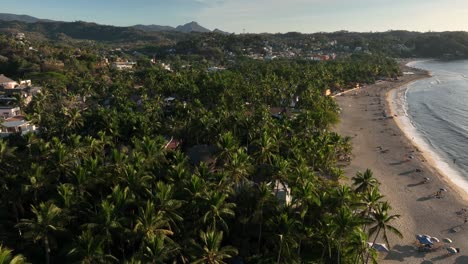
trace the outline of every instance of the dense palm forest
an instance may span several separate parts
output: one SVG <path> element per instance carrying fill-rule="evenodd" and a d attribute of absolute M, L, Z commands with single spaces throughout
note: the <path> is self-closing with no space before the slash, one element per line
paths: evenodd
<path fill-rule="evenodd" d="M 382 57 L 365 55 L 328 62 L 283 61 L 263 62 L 243 59 L 227 70 L 211 72 L 200 66 L 193 65 L 168 71 L 156 65 L 139 65 L 133 72 L 86 68 L 93 62 L 70 60 L 77 65 L 62 73 L 25 70 L 24 76 L 43 76 L 38 81 L 44 84 L 44 89 L 24 110 L 30 119 L 40 127 L 39 133 L 0 139 L 0 254 L 2 263 L 310 263 L 361 263 L 373 261 L 378 255 L 365 244 L 393 232 L 400 233 L 391 225 L 396 216 L 378 190 L 378 183 L 369 171 L 353 175 L 344 175 L 340 167 L 348 161 L 351 148 L 350 140 L 330 131 L 331 126 L 337 122 L 339 109 L 331 97 L 323 95 L 327 89 L 334 91 L 350 88 L 357 83 L 371 83 L 381 77 L 394 77 L 400 73 L 394 61 Z M 354 179 L 351 187 L 339 181 L 347 176 Z"/>

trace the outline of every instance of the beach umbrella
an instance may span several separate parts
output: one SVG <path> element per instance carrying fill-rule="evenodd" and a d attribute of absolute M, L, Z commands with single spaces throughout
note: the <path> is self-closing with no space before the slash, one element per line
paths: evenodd
<path fill-rule="evenodd" d="M 417 240 L 422 244 L 427 245 L 433 245 L 433 242 L 431 241 L 431 237 L 424 236 L 420 237 L 417 236 Z"/>
<path fill-rule="evenodd" d="M 417 234 L 416 236 L 416 240 L 417 238 L 418 240 L 424 238 L 430 238 L 432 237 L 426 234 Z"/>
<path fill-rule="evenodd" d="M 449 238 L 444 238 L 443 241 L 447 243 L 452 243 L 452 240 Z"/>
<path fill-rule="evenodd" d="M 431 237 L 430 240 L 434 243 L 438 243 L 441 241 L 439 239 L 435 237 Z"/>
<path fill-rule="evenodd" d="M 459 252 L 459 249 L 452 247 L 448 247 L 446 248 L 448 252 L 454 254 Z"/>
<path fill-rule="evenodd" d="M 377 250 L 378 251 L 384 252 L 383 251 L 387 252 L 389 251 L 388 247 L 385 244 L 375 243 L 368 242 L 367 244 L 368 246 L 373 248 Z"/>
<path fill-rule="evenodd" d="M 388 247 L 384 244 L 375 243 L 372 247 L 378 251 L 383 252 L 387 252 L 389 251 Z"/>

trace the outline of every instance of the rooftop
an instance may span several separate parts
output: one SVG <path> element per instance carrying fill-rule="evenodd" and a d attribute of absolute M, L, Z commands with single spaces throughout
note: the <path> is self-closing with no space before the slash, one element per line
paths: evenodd
<path fill-rule="evenodd" d="M 0 74 L 0 83 L 4 83 L 15 82 L 15 81 L 7 77 L 2 74 Z"/>

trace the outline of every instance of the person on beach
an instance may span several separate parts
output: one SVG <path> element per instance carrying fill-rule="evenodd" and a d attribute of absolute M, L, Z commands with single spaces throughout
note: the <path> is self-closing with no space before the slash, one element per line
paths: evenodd
<path fill-rule="evenodd" d="M 428 183 L 430 180 L 430 178 L 426 177 L 424 177 L 423 183 Z"/>

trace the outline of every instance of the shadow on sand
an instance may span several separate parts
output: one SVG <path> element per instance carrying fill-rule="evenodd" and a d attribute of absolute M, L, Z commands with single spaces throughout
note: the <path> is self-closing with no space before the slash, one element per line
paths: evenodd
<path fill-rule="evenodd" d="M 395 165 L 400 165 L 408 162 L 405 160 L 403 161 L 402 161 L 390 163 L 390 165 L 394 166 Z"/>
<path fill-rule="evenodd" d="M 460 256 L 456 258 L 454 263 L 457 264 L 463 264 L 468 263 L 468 256 L 464 255 L 462 256 Z"/>
<path fill-rule="evenodd" d="M 395 260 L 400 262 L 404 262 L 405 258 L 411 257 L 414 257 L 421 258 L 425 256 L 425 252 L 418 252 L 418 251 L 414 246 L 406 245 L 396 245 L 394 246 L 393 246 L 391 251 L 386 255 L 385 259 L 388 260 Z"/>
<path fill-rule="evenodd" d="M 399 175 L 407 175 L 412 173 L 416 171 L 415 169 L 411 169 L 413 170 L 409 170 L 404 172 L 399 173 Z"/>
<path fill-rule="evenodd" d="M 423 197 L 418 198 L 417 201 L 425 201 L 430 200 L 434 198 L 434 195 L 430 194 L 432 195 L 430 195 Z"/>
<path fill-rule="evenodd" d="M 421 182 L 410 184 L 407 185 L 407 187 L 415 187 L 420 185 L 424 185 L 426 182 L 425 181 L 421 181 Z"/>
<path fill-rule="evenodd" d="M 431 259 L 431 261 L 436 262 L 444 260 L 444 263 L 446 263 L 448 258 L 453 257 L 453 255 L 449 254 L 445 254 L 438 256 Z"/>

